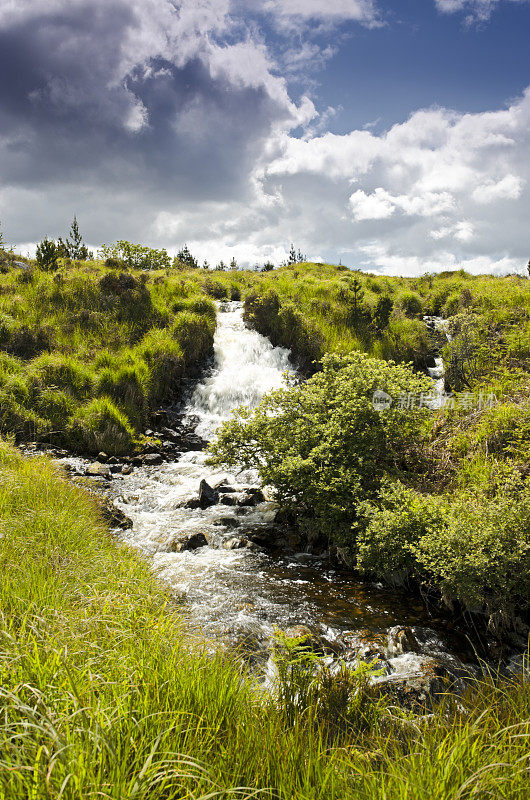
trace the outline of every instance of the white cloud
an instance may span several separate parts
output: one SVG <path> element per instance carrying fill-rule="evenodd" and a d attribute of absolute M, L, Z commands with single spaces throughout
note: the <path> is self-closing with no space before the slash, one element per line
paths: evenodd
<path fill-rule="evenodd" d="M 466 12 L 466 21 L 471 24 L 473 21 L 482 22 L 489 20 L 493 12 L 501 2 L 512 2 L 521 3 L 528 2 L 528 0 L 435 0 L 436 5 L 440 12 L 448 14 L 462 12 Z"/>
<path fill-rule="evenodd" d="M 511 174 L 509 174 L 497 181 L 491 179 L 476 188 L 473 192 L 473 198 L 477 203 L 486 204 L 505 199 L 517 199 L 521 196 L 524 186 L 524 182 L 521 177 Z"/>
<path fill-rule="evenodd" d="M 281 21 L 291 23 L 298 20 L 316 20 L 328 22 L 338 22 L 350 20 L 370 25 L 377 24 L 379 17 L 376 3 L 372 0 L 317 0 L 264 0 L 263 7 L 264 11 L 271 13 Z"/>
<path fill-rule="evenodd" d="M 454 207 L 453 197 L 447 192 L 427 192 L 421 195 L 392 195 L 380 186 L 371 194 L 367 194 L 362 190 L 358 190 L 350 196 L 349 203 L 355 220 L 359 221 L 373 219 L 384 219 L 390 217 L 395 211 L 400 210 L 407 216 L 414 216 L 427 217 L 437 215 Z"/>

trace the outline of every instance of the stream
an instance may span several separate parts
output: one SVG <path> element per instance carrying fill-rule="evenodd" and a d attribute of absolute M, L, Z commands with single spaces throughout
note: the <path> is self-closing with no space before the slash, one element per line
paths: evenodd
<path fill-rule="evenodd" d="M 270 650 L 270 638 L 276 628 L 308 627 L 334 657 L 354 662 L 357 657 L 382 659 L 386 675 L 414 679 L 435 662 L 450 667 L 452 674 L 462 672 L 463 664 L 475 661 L 468 641 L 454 630 L 449 620 L 429 616 L 420 600 L 381 585 L 355 580 L 348 572 L 332 567 L 327 559 L 303 552 L 271 556 L 257 547 L 233 547 L 234 536 L 240 531 L 270 525 L 277 513 L 277 506 L 266 494 L 256 506 L 227 505 L 230 494 L 221 494 L 220 502 L 205 509 L 185 507 L 188 502 L 198 497 L 199 484 L 204 478 L 211 487 L 223 481 L 236 491 L 258 484 L 257 475 L 249 471 L 235 474 L 215 471 L 206 464 L 204 451 L 184 452 L 178 459 L 155 466 L 139 466 L 128 475 L 115 475 L 112 481 L 112 496 L 116 505 L 133 521 L 133 528 L 119 533 L 121 539 L 147 556 L 174 596 L 181 601 L 191 628 L 209 639 L 246 649 L 255 664 L 265 666 Z M 185 412 L 185 419 L 203 439 L 212 440 L 218 427 L 239 405 L 256 406 L 266 392 L 284 385 L 285 373 L 291 369 L 288 350 L 272 346 L 268 339 L 244 327 L 241 303 L 231 302 L 220 305 L 214 348 L 214 363 L 208 375 L 194 390 Z M 178 553 L 175 544 L 194 533 L 204 535 L 208 544 Z"/>

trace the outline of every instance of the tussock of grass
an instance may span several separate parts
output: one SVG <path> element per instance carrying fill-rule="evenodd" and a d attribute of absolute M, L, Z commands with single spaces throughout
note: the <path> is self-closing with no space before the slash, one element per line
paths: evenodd
<path fill-rule="evenodd" d="M 497 687 L 491 679 L 482 683 L 457 707 L 448 699 L 430 718 L 412 717 L 381 705 L 376 717 L 368 715 L 345 734 L 329 736 L 333 707 L 323 721 L 316 708 L 299 709 L 294 719 L 257 690 L 239 666 L 226 655 L 205 651 L 188 639 L 176 608 L 138 556 L 111 540 L 90 497 L 63 481 L 44 459 L 25 460 L 7 445 L 0 445 L 0 797 L 4 800 L 79 800 L 89 798 L 169 800 L 180 798 L 334 798 L 408 798 L 527 798 L 530 684 L 513 682 Z"/>

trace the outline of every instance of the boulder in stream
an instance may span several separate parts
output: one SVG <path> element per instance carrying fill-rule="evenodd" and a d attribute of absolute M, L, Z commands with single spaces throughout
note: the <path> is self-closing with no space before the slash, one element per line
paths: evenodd
<path fill-rule="evenodd" d="M 124 530 L 130 529 L 134 526 L 132 520 L 128 517 L 111 501 L 105 501 L 101 506 L 101 511 L 104 521 L 112 528 L 118 528 Z"/>
<path fill-rule="evenodd" d="M 208 542 L 204 534 L 200 532 L 197 532 L 183 537 L 173 542 L 169 548 L 170 552 L 174 552 L 178 553 L 186 551 L 193 551 L 205 546 L 207 546 Z"/>
<path fill-rule="evenodd" d="M 92 477 L 102 477 L 110 479 L 111 475 L 110 467 L 106 465 L 99 462 L 94 462 L 86 468 L 86 475 Z"/>
<path fill-rule="evenodd" d="M 219 498 L 218 492 L 209 485 L 206 480 L 202 479 L 199 488 L 199 508 L 205 509 L 216 504 L 218 502 Z"/>

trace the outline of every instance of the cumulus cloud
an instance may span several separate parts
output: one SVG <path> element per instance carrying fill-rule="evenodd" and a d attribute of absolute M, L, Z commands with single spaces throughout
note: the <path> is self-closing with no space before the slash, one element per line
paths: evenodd
<path fill-rule="evenodd" d="M 330 2 L 326 0 L 264 0 L 262 9 L 277 16 L 281 21 L 290 22 L 304 20 L 316 20 L 336 22 L 350 20 L 370 25 L 377 23 L 379 19 L 379 14 L 376 3 L 372 0 L 334 0 Z"/>
<path fill-rule="evenodd" d="M 460 12 L 466 13 L 466 20 L 470 23 L 474 21 L 485 21 L 489 20 L 493 12 L 501 2 L 512 2 L 521 3 L 528 2 L 528 0 L 435 0 L 437 8 L 443 13 L 450 14 Z"/>
<path fill-rule="evenodd" d="M 375 270 L 410 274 L 461 265 L 473 270 L 512 270 L 528 261 L 526 234 L 530 205 L 530 90 L 505 109 L 468 115 L 441 108 L 418 110 L 407 120 L 381 133 L 366 128 L 339 135 L 324 130 L 335 110 L 319 115 L 309 96 L 294 100 L 261 28 L 252 26 L 237 10 L 250 4 L 223 0 L 0 0 L 0 218 L 10 243 L 24 243 L 64 233 L 75 211 L 90 246 L 126 237 L 176 251 L 185 241 L 200 259 L 248 262 L 281 261 L 291 241 L 310 255 Z M 251 4 L 268 19 L 373 24 L 378 10 L 372 2 L 270 2 Z M 300 65 L 320 56 L 301 36 Z"/>

